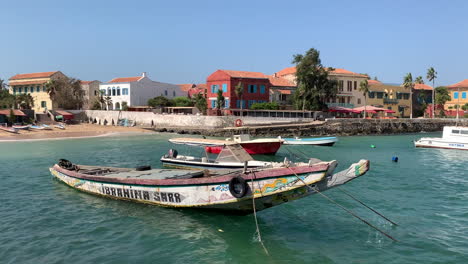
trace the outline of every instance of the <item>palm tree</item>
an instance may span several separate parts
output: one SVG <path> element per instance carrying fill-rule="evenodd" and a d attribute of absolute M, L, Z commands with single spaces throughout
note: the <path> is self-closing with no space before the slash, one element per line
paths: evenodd
<path fill-rule="evenodd" d="M 422 76 L 418 76 L 414 81 L 415 84 L 424 84 L 424 80 L 423 80 Z"/>
<path fill-rule="evenodd" d="M 365 120 L 366 116 L 366 112 L 367 100 L 367 96 L 369 92 L 369 88 L 368 81 L 366 78 L 365 80 L 360 82 L 360 86 L 359 91 L 362 92 L 365 98 L 364 103 L 365 101 L 364 115 L 363 117 Z"/>
<path fill-rule="evenodd" d="M 104 96 L 104 101 L 106 106 L 106 110 L 109 110 L 109 107 L 112 103 L 112 98 L 110 96 L 106 96 L 105 98 Z"/>
<path fill-rule="evenodd" d="M 412 96 L 414 85 L 413 79 L 411 73 L 407 73 L 405 77 L 404 76 L 403 87 L 410 90 L 410 117 L 412 120 L 413 114 Z"/>
<path fill-rule="evenodd" d="M 243 85 L 241 81 L 239 81 L 239 82 L 235 87 L 235 91 L 236 95 L 240 100 L 241 113 L 240 113 L 242 117 L 243 113 L 243 105 L 242 98 L 244 90 L 244 89 Z"/>
<path fill-rule="evenodd" d="M 432 81 L 433 82 L 432 99 L 432 118 L 436 117 L 435 116 L 435 80 L 437 77 L 437 73 L 433 67 L 430 67 L 427 72 L 426 79 L 427 77 L 428 81 Z"/>

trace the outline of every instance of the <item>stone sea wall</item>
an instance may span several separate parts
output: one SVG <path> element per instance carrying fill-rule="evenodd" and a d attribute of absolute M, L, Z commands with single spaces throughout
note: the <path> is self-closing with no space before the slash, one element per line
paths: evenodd
<path fill-rule="evenodd" d="M 242 117 L 244 127 L 234 127 L 234 122 L 239 117 L 229 116 L 208 116 L 186 115 L 173 115 L 157 114 L 150 112 L 102 111 L 86 110 L 84 111 L 71 111 L 80 119 L 85 122 L 91 122 L 103 125 L 116 125 L 118 119 L 126 118 L 135 121 L 137 126 L 145 127 L 160 132 L 171 132 L 185 134 L 200 134 L 208 136 L 229 136 L 234 134 L 247 133 L 259 137 L 263 136 L 267 137 L 316 136 L 334 135 L 338 136 L 349 135 L 368 135 L 393 134 L 442 131 L 443 126 L 457 124 L 455 119 L 377 119 L 332 119 L 322 122 L 314 122 L 310 119 L 256 117 Z M 468 126 L 468 119 L 460 119 L 459 125 Z"/>

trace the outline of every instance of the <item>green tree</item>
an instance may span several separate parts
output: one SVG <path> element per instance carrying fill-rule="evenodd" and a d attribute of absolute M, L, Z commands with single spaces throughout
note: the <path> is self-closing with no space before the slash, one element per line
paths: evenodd
<path fill-rule="evenodd" d="M 296 64 L 296 77 L 298 88 L 295 97 L 295 104 L 298 109 L 302 108 L 302 110 L 322 110 L 327 108 L 326 102 L 330 99 L 335 97 L 337 93 L 337 84 L 336 80 L 330 80 L 328 77 L 328 73 L 334 69 L 330 68 L 325 68 L 321 63 L 319 51 L 311 47 L 304 55 L 300 54 L 293 55 L 293 63 Z"/>
<path fill-rule="evenodd" d="M 102 104 L 99 98 L 96 98 L 93 102 L 91 108 L 91 110 L 102 110 Z"/>
<path fill-rule="evenodd" d="M 80 80 L 73 78 L 62 78 L 60 79 L 50 80 L 46 85 L 46 90 L 50 97 L 53 103 L 57 105 L 59 108 L 68 109 L 82 109 L 84 102 L 84 92 L 81 87 Z"/>
<path fill-rule="evenodd" d="M 430 67 L 427 72 L 426 79 L 427 77 L 428 81 L 432 81 L 433 85 L 432 96 L 432 118 L 434 118 L 435 114 L 435 80 L 437 77 L 437 73 L 433 67 Z"/>
<path fill-rule="evenodd" d="M 441 116 L 444 116 L 445 114 L 443 110 L 443 106 L 444 106 L 446 102 L 451 100 L 451 97 L 446 86 L 440 86 L 435 88 L 435 102 L 439 109 L 440 107 L 441 111 Z"/>
<path fill-rule="evenodd" d="M 34 100 L 30 93 L 26 94 L 21 94 L 14 96 L 15 100 L 15 108 L 20 109 L 31 109 L 34 105 Z"/>
<path fill-rule="evenodd" d="M 241 81 L 239 81 L 237 85 L 235 87 L 235 93 L 237 97 L 240 101 L 241 112 L 241 116 L 243 116 L 243 106 L 242 99 L 244 91 L 244 87 Z"/>
<path fill-rule="evenodd" d="M 6 85 L 5 80 L 0 78 L 0 91 L 3 90 L 7 90 L 7 86 Z"/>
<path fill-rule="evenodd" d="M 224 107 L 225 103 L 225 97 L 223 96 L 223 92 L 220 88 L 217 92 L 216 107 L 219 111 L 220 110 Z"/>
<path fill-rule="evenodd" d="M 207 108 L 207 103 L 206 99 L 204 95 L 200 93 L 197 93 L 196 95 L 192 97 L 192 99 L 194 102 L 195 107 L 203 114 L 206 114 Z"/>
<path fill-rule="evenodd" d="M 13 109 L 10 109 L 10 112 L 8 118 L 8 123 L 11 125 L 15 123 L 16 121 L 16 115 L 15 117 Z"/>
<path fill-rule="evenodd" d="M 128 103 L 125 101 L 122 102 L 122 108 L 121 106 L 122 111 L 128 111 Z"/>
<path fill-rule="evenodd" d="M 106 96 L 105 98 L 104 96 L 104 103 L 106 106 L 106 110 L 109 110 L 109 106 L 113 105 L 112 104 L 112 98 L 110 96 Z"/>
<path fill-rule="evenodd" d="M 365 119 L 366 117 L 366 112 L 367 100 L 367 96 L 369 93 L 369 88 L 368 81 L 367 79 L 365 80 L 360 82 L 360 84 L 359 91 L 362 92 L 365 98 L 364 99 L 364 103 L 365 105 L 363 118 Z"/>
<path fill-rule="evenodd" d="M 410 90 L 410 117 L 412 120 L 413 116 L 413 92 L 414 84 L 413 80 L 412 75 L 411 73 L 407 73 L 404 78 L 403 83 L 403 87 Z"/>
<path fill-rule="evenodd" d="M 261 103 L 255 103 L 251 105 L 250 109 L 255 110 L 278 110 L 279 108 L 279 107 L 278 103 L 274 102 L 265 102 Z"/>
<path fill-rule="evenodd" d="M 158 96 L 148 100 L 148 106 L 155 107 L 165 107 L 172 106 L 173 104 L 173 102 L 167 98 L 163 96 Z"/>
<path fill-rule="evenodd" d="M 193 106 L 193 102 L 187 97 L 177 97 L 173 99 L 175 106 L 182 107 L 188 107 Z"/>

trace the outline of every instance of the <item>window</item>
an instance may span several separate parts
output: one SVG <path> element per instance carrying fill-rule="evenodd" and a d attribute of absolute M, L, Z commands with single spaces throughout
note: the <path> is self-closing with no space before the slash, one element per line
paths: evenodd
<path fill-rule="evenodd" d="M 229 100 L 227 100 L 229 99 L 225 100 L 225 104 L 224 108 L 229 108 Z"/>
<path fill-rule="evenodd" d="M 22 87 L 19 87 L 18 92 L 21 93 L 22 93 Z"/>
<path fill-rule="evenodd" d="M 460 130 L 452 130 L 452 134 L 459 134 L 460 132 Z"/>
<path fill-rule="evenodd" d="M 358 89 L 357 88 L 357 81 L 354 81 L 354 90 Z"/>
<path fill-rule="evenodd" d="M 375 92 L 369 92 L 368 95 L 369 98 L 375 98 Z"/>
<path fill-rule="evenodd" d="M 228 90 L 227 91 L 228 87 L 227 84 L 222 84 L 222 90 L 223 92 L 227 92 Z"/>
<path fill-rule="evenodd" d="M 13 94 L 16 94 L 16 87 L 14 87 L 13 90 Z"/>
<path fill-rule="evenodd" d="M 358 98 L 357 103 L 358 105 L 361 104 L 361 100 L 362 99 Z"/>
<path fill-rule="evenodd" d="M 109 88 L 111 87 L 107 88 L 107 96 L 111 96 L 111 88 Z"/>
<path fill-rule="evenodd" d="M 47 106 L 46 105 L 46 101 L 41 101 L 41 106 L 42 108 L 46 108 Z"/>
<path fill-rule="evenodd" d="M 128 88 L 123 88 L 122 91 L 122 95 L 128 95 Z"/>
<path fill-rule="evenodd" d="M 211 106 L 213 109 L 216 108 L 216 101 L 214 100 L 211 101 Z"/>
<path fill-rule="evenodd" d="M 343 80 L 339 80 L 338 83 L 338 85 L 339 91 L 343 91 L 344 87 L 344 81 Z"/>
<path fill-rule="evenodd" d="M 165 96 L 169 95 L 168 94 L 168 91 L 166 89 L 165 91 Z"/>
<path fill-rule="evenodd" d="M 382 92 L 377 92 L 377 98 L 383 98 L 384 93 Z"/>
<path fill-rule="evenodd" d="M 403 95 L 403 99 L 408 100 L 410 95 L 408 94 L 410 93 L 404 93 Z"/>
<path fill-rule="evenodd" d="M 464 99 L 468 98 L 466 96 L 466 92 L 462 92 L 461 98 Z"/>
<path fill-rule="evenodd" d="M 176 92 L 174 90 L 173 92 L 173 96 L 175 97 L 176 96 Z"/>
<path fill-rule="evenodd" d="M 217 93 L 217 92 L 219 89 L 219 85 L 211 85 L 211 92 L 213 93 Z"/>
<path fill-rule="evenodd" d="M 454 99 L 458 99 L 458 92 L 454 92 Z"/>
<path fill-rule="evenodd" d="M 112 87 L 112 96 L 116 96 L 116 91 L 115 87 Z"/>
<path fill-rule="evenodd" d="M 402 94 L 398 92 L 397 91 L 396 98 L 398 99 L 402 99 Z"/>
<path fill-rule="evenodd" d="M 347 81 L 347 91 L 352 91 L 352 81 Z"/>
<path fill-rule="evenodd" d="M 265 85 L 260 85 L 260 93 L 263 94 L 265 93 Z"/>
<path fill-rule="evenodd" d="M 97 96 L 97 90 L 94 90 L 94 95 Z"/>
<path fill-rule="evenodd" d="M 468 130 L 461 130 L 461 134 L 463 134 L 468 135 Z"/>
<path fill-rule="evenodd" d="M 250 93 L 256 93 L 257 91 L 257 85 L 249 85 L 249 90 L 248 88 L 249 92 Z"/>
<path fill-rule="evenodd" d="M 30 93 L 33 93 L 34 91 L 34 87 L 32 85 L 30 88 Z"/>
<path fill-rule="evenodd" d="M 43 86 L 42 89 L 43 92 L 47 91 L 46 90 L 46 86 Z"/>
<path fill-rule="evenodd" d="M 40 86 L 37 86 L 36 88 L 36 92 L 40 92 Z"/>
<path fill-rule="evenodd" d="M 118 86 L 116 92 L 118 97 L 119 95 L 120 97 L 121 93 L 120 86 L 119 88 Z"/>

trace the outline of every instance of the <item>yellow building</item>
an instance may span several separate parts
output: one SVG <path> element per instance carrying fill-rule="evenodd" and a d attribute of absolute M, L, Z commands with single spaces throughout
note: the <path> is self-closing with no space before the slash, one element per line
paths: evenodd
<path fill-rule="evenodd" d="M 447 86 L 449 94 L 451 98 L 451 100 L 446 102 L 444 106 L 445 109 L 452 109 L 456 110 L 456 105 L 460 105 L 460 108 L 464 105 L 468 103 L 468 79 L 463 80 L 463 81 Z"/>
<path fill-rule="evenodd" d="M 57 104 L 53 103 L 49 95 L 46 90 L 45 84 L 51 80 L 63 78 L 67 78 L 64 74 L 59 71 L 55 71 L 53 72 L 27 73 L 28 74 L 18 74 L 14 76 L 9 79 L 10 93 L 15 95 L 22 94 L 30 94 L 34 100 L 34 104 L 33 109 L 36 112 L 43 112 L 47 109 L 48 110 L 52 110 L 57 108 Z"/>
<path fill-rule="evenodd" d="M 368 80 L 369 88 L 369 93 L 367 99 L 367 105 L 370 105 L 387 109 L 392 110 L 396 112 L 393 116 L 402 117 L 410 117 L 410 94 L 409 89 L 400 86 L 384 84 L 378 81 L 372 80 Z"/>

